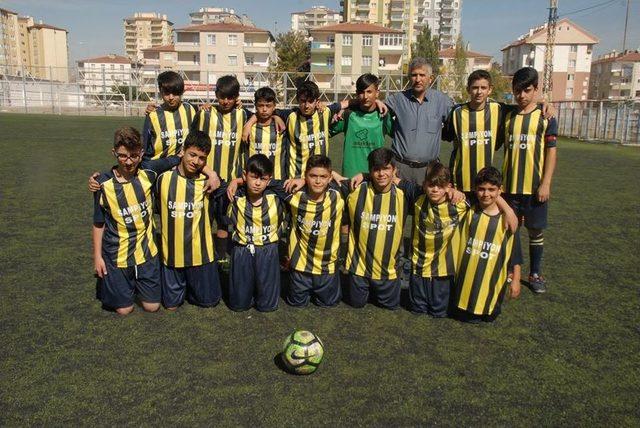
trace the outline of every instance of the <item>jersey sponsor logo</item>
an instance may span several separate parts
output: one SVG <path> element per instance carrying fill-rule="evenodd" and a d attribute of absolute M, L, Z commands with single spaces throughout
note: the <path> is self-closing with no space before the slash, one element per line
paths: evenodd
<path fill-rule="evenodd" d="M 302 215 L 297 215 L 297 222 L 301 229 L 308 233 L 312 234 L 316 236 L 326 236 L 334 220 L 333 219 L 325 220 L 321 220 L 305 219 Z"/>
<path fill-rule="evenodd" d="M 491 143 L 492 134 L 492 130 L 485 130 L 483 131 L 473 131 L 461 134 L 462 142 L 467 141 L 469 146 L 480 145 L 486 145 Z"/>
<path fill-rule="evenodd" d="M 148 209 L 149 205 L 148 201 L 141 202 L 142 203 L 123 208 L 118 208 L 118 213 L 124 220 L 126 224 L 130 224 L 135 222 L 138 218 L 142 218 L 146 217 L 149 213 Z"/>
<path fill-rule="evenodd" d="M 361 223 L 360 225 L 361 229 L 382 230 L 390 231 L 394 228 L 397 221 L 397 215 L 393 214 L 368 213 L 363 211 L 361 214 Z"/>
<path fill-rule="evenodd" d="M 513 134 L 509 136 L 509 149 L 518 148 L 522 150 L 527 150 L 531 146 L 535 144 L 537 136 L 528 134 L 521 134 L 515 139 Z"/>
<path fill-rule="evenodd" d="M 469 238 L 466 245 L 465 252 L 470 255 L 479 255 L 483 259 L 493 259 L 499 254 L 500 250 L 500 245 L 494 244 L 494 243 L 475 238 Z"/>
<path fill-rule="evenodd" d="M 272 233 L 277 229 L 278 225 L 266 225 L 260 226 L 252 225 L 248 225 L 244 227 L 246 236 L 253 236 L 255 241 L 260 241 L 265 242 L 269 240 Z"/>
<path fill-rule="evenodd" d="M 193 218 L 195 214 L 194 212 L 202 210 L 204 206 L 204 201 L 190 202 L 184 202 L 168 200 L 168 208 L 171 212 L 171 218 Z"/>

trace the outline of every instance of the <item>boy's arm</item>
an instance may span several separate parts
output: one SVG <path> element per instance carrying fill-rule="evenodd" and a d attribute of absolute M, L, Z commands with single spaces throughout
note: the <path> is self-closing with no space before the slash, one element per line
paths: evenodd
<path fill-rule="evenodd" d="M 151 124 L 150 116 L 149 118 L 148 114 L 145 118 L 143 128 L 142 134 L 143 150 L 143 163 L 147 160 L 151 160 L 153 152 L 153 144 L 155 140 L 155 133 Z"/>
<path fill-rule="evenodd" d="M 99 191 L 93 194 L 94 200 L 93 227 L 92 230 L 93 250 L 94 269 L 99 278 L 103 278 L 107 274 L 106 265 L 102 257 L 102 242 L 104 231 L 105 216 L 100 203 L 102 195 L 102 191 Z"/>
<path fill-rule="evenodd" d="M 267 189 L 271 190 L 280 200 L 284 202 L 288 202 L 291 198 L 292 194 L 287 192 L 284 186 L 285 182 L 281 180 L 272 180 L 268 183 Z"/>
<path fill-rule="evenodd" d="M 505 218 L 505 224 L 508 230 L 512 232 L 512 233 L 516 233 L 517 229 L 518 229 L 519 223 L 518 219 L 514 211 L 511 207 L 502 196 L 499 196 L 496 201 L 497 205 L 499 209 L 503 214 Z"/>
<path fill-rule="evenodd" d="M 389 109 L 389 112 L 384 116 L 382 118 L 383 124 L 382 122 L 383 135 L 392 136 L 393 134 L 393 127 L 394 119 L 393 119 L 395 115 L 391 109 Z"/>
<path fill-rule="evenodd" d="M 538 202 L 546 202 L 550 197 L 550 190 L 552 179 L 554 174 L 557 161 L 557 121 L 553 118 L 549 120 L 549 121 L 545 135 L 545 161 L 542 179 L 537 191 Z"/>
<path fill-rule="evenodd" d="M 442 133 L 442 140 L 444 141 L 453 142 L 455 139 L 455 132 L 453 122 L 453 114 L 455 110 L 455 107 L 451 109 L 451 110 L 445 122 Z"/>
<path fill-rule="evenodd" d="M 175 155 L 165 157 L 153 160 L 151 159 L 141 161 L 141 168 L 150 170 L 154 171 L 158 175 L 175 167 L 180 163 L 181 156 Z"/>
<path fill-rule="evenodd" d="M 330 126 L 330 136 L 334 136 L 341 133 L 345 131 L 345 122 L 343 118 L 342 118 L 336 122 L 332 123 Z"/>

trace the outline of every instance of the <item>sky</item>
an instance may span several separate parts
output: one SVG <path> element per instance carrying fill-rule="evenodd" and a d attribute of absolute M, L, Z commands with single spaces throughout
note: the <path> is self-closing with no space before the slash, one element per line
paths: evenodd
<path fill-rule="evenodd" d="M 123 19 L 135 12 L 159 12 L 167 15 L 177 28 L 189 24 L 189 13 L 206 6 L 234 8 L 236 13 L 249 15 L 259 27 L 278 33 L 288 31 L 290 27 L 290 13 L 304 10 L 314 5 L 324 5 L 339 11 L 339 0 L 295 0 L 291 1 L 279 0 L 217 0 L 212 2 L 183 0 L 0 0 L 0 7 L 12 10 L 22 15 L 29 15 L 48 24 L 65 28 L 69 31 L 69 46 L 71 61 L 110 53 L 123 54 Z M 463 0 L 462 19 L 462 34 L 472 50 L 493 55 L 495 60 L 502 62 L 500 49 L 532 27 L 544 23 L 547 18 L 548 0 Z M 559 0 L 559 16 L 564 15 L 597 36 L 601 42 L 594 48 L 596 56 L 614 49 L 621 51 L 627 0 Z M 640 0 L 630 0 L 630 15 L 628 27 L 627 49 L 640 49 Z M 599 6 L 579 12 L 575 12 L 595 5 Z"/>

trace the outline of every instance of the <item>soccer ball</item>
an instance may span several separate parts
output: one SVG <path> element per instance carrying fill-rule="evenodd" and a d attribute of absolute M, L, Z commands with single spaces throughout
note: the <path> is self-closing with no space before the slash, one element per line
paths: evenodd
<path fill-rule="evenodd" d="M 292 333 L 285 339 L 282 357 L 285 366 L 291 373 L 298 374 L 310 374 L 314 372 L 320 364 L 323 358 L 324 352 L 324 347 L 320 339 L 311 332 L 299 330 Z"/>

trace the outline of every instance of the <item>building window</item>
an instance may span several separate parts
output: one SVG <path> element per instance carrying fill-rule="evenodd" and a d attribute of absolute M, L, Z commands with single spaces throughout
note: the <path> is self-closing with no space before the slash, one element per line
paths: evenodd
<path fill-rule="evenodd" d="M 228 37 L 228 45 L 231 46 L 236 46 L 237 44 L 237 35 L 235 34 L 229 34 Z"/>
<path fill-rule="evenodd" d="M 363 56 L 362 59 L 362 65 L 365 66 L 371 66 L 372 62 L 372 57 L 370 56 Z"/>
<path fill-rule="evenodd" d="M 566 97 L 569 98 L 573 96 L 573 88 L 567 88 L 566 91 Z"/>
<path fill-rule="evenodd" d="M 172 60 L 173 57 L 172 54 L 168 53 L 165 53 L 163 56 L 163 57 L 165 61 L 169 61 Z"/>
<path fill-rule="evenodd" d="M 576 60 L 570 60 L 569 63 L 569 67 L 571 68 L 575 68 L 576 66 Z"/>
<path fill-rule="evenodd" d="M 371 46 L 372 44 L 372 40 L 373 36 L 371 35 L 363 35 L 362 42 L 363 40 L 363 46 Z"/>
<path fill-rule="evenodd" d="M 216 35 L 214 34 L 207 34 L 206 42 L 208 46 L 215 46 L 216 44 Z"/>
<path fill-rule="evenodd" d="M 334 65 L 334 57 L 330 56 L 329 56 L 327 57 L 326 58 L 326 66 L 332 68 Z"/>
<path fill-rule="evenodd" d="M 401 46 L 402 44 L 403 39 L 403 35 L 401 34 L 384 34 L 380 36 L 380 45 L 383 46 Z"/>
<path fill-rule="evenodd" d="M 245 56 L 245 64 L 248 65 L 254 65 L 254 56 Z"/>
<path fill-rule="evenodd" d="M 344 34 L 342 37 L 343 42 L 343 46 L 351 46 L 352 44 L 352 35 L 350 35 Z"/>
<path fill-rule="evenodd" d="M 577 45 L 570 45 L 570 52 L 573 53 L 577 53 L 578 47 Z"/>
<path fill-rule="evenodd" d="M 573 74 L 567 74 L 567 80 L 570 81 L 574 81 L 575 77 L 575 75 Z"/>
<path fill-rule="evenodd" d="M 216 55 L 214 54 L 207 54 L 207 63 L 210 64 L 215 64 L 216 62 Z"/>
<path fill-rule="evenodd" d="M 352 64 L 352 56 L 348 55 L 343 55 L 341 59 L 341 65 L 344 66 L 351 66 Z"/>
<path fill-rule="evenodd" d="M 228 65 L 233 66 L 237 66 L 237 55 L 229 55 L 228 58 Z"/>

